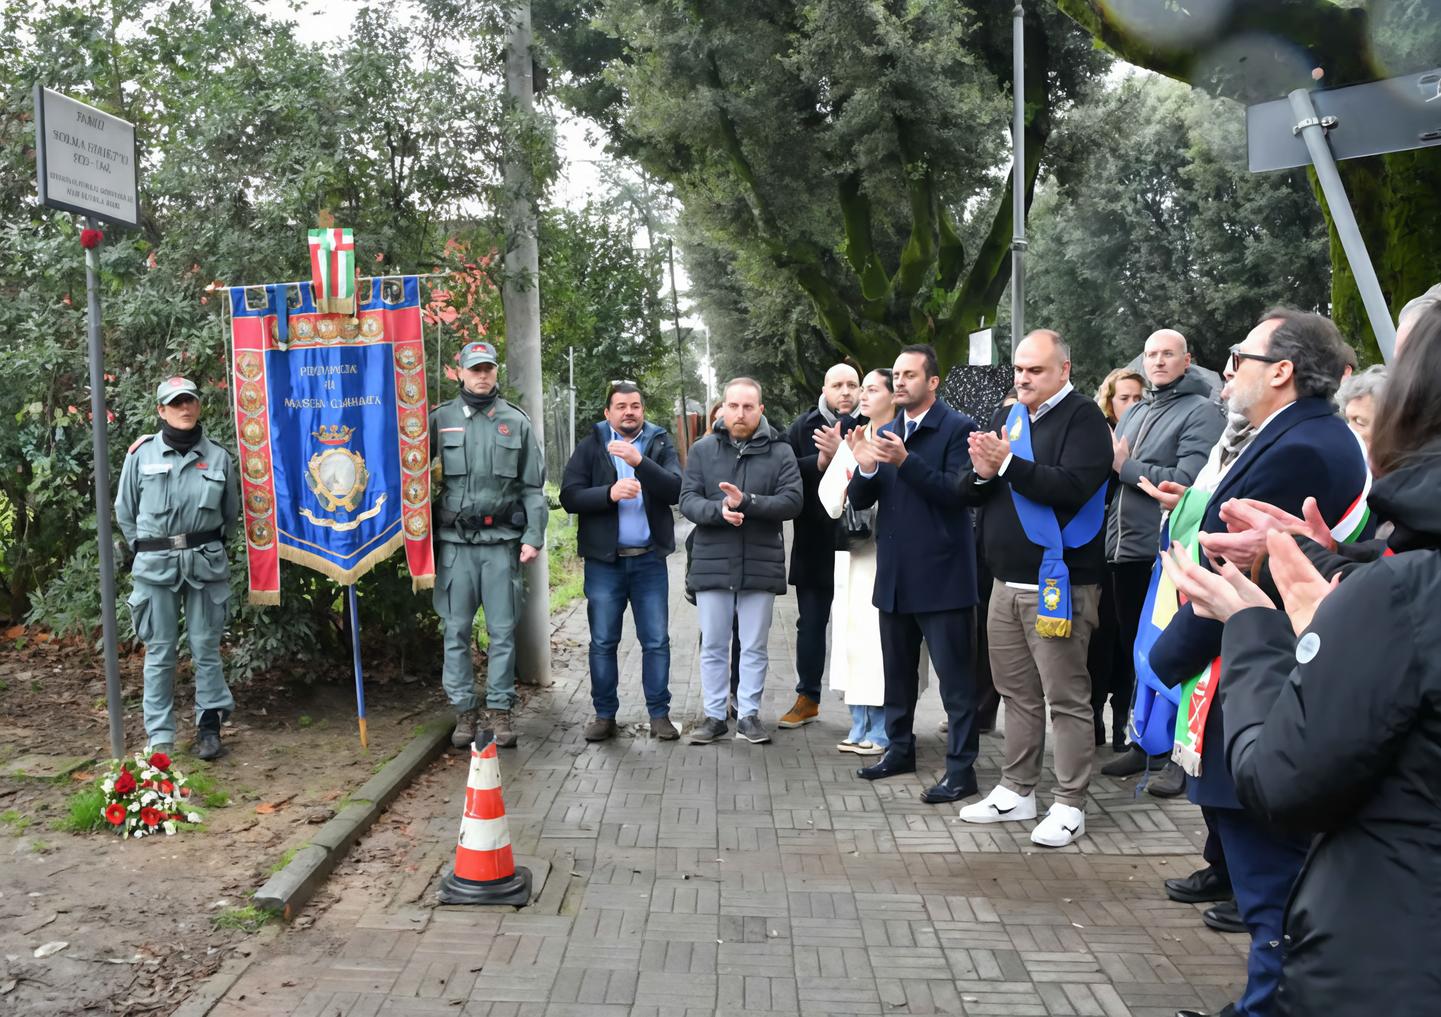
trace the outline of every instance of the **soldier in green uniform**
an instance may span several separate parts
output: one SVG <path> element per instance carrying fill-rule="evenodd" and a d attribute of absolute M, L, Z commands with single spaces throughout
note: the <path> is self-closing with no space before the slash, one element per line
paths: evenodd
<path fill-rule="evenodd" d="M 203 433 L 198 389 L 192 381 L 176 375 L 158 385 L 157 406 L 162 430 L 143 436 L 130 446 L 121 473 L 115 507 L 119 526 L 134 555 L 133 590 L 128 602 L 137 636 L 145 643 L 143 714 L 149 744 L 154 751 L 172 752 L 176 736 L 173 695 L 180 613 L 185 614 L 195 680 L 196 756 L 208 760 L 221 755 L 220 728 L 235 704 L 223 674 L 220 651 L 229 597 L 229 564 L 224 543 L 239 515 L 239 493 L 231 455 Z"/>
<path fill-rule="evenodd" d="M 475 341 L 462 348 L 459 358 L 462 389 L 459 397 L 435 408 L 430 424 L 432 454 L 440 459 L 443 482 L 435 518 L 437 569 L 433 600 L 444 627 L 443 687 L 458 716 L 451 743 L 458 748 L 470 745 L 476 734 L 479 703 L 475 688 L 471 649 L 476 610 L 482 606 L 489 639 L 486 704 L 496 743 L 503 748 L 517 744 L 510 713 L 515 699 L 515 629 L 524 593 L 520 567 L 542 552 L 548 515 L 543 452 L 535 441 L 528 415 L 499 395 L 497 357 L 493 344 Z"/>

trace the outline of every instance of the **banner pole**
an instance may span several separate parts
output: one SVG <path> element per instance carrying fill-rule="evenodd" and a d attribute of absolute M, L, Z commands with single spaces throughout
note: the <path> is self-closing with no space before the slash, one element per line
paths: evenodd
<path fill-rule="evenodd" d="M 360 631 L 356 590 L 356 585 L 352 583 L 346 587 L 348 600 L 356 692 L 359 735 L 362 748 L 368 748 L 368 740 L 362 664 L 360 644 Z"/>

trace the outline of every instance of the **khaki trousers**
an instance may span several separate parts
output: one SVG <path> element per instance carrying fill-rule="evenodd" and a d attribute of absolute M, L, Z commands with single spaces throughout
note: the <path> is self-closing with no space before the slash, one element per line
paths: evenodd
<path fill-rule="evenodd" d="M 1054 768 L 1056 778 L 1055 801 L 1083 809 L 1094 758 L 1094 727 L 1087 657 L 1088 643 L 1097 623 L 1100 588 L 1097 584 L 1072 587 L 1072 635 L 1063 639 L 1042 637 L 1035 629 L 1038 592 L 1013 589 L 997 579 L 990 599 L 987 631 L 994 684 L 1004 703 L 1005 760 L 1000 784 L 1022 796 L 1032 793 L 1041 776 L 1046 727 L 1046 708 L 1049 703 L 1055 737 Z"/>

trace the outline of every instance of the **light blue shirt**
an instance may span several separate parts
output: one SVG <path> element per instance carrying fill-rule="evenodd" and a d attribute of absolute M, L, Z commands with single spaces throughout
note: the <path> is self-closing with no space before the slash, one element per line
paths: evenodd
<path fill-rule="evenodd" d="M 651 532 L 644 506 L 644 493 L 617 503 L 619 516 L 618 527 L 618 547 L 645 547 L 651 543 Z M 617 456 L 611 456 L 619 479 L 632 479 L 636 476 L 634 468 Z M 611 441 L 628 441 L 637 447 L 644 434 L 644 425 L 633 438 L 627 438 L 610 427 Z"/>

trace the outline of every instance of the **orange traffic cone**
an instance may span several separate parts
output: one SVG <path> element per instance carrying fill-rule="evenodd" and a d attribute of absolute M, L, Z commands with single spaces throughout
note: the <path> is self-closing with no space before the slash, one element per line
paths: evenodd
<path fill-rule="evenodd" d="M 442 904 L 505 904 L 523 906 L 529 903 L 532 879 L 529 869 L 515 866 L 502 794 L 497 749 L 491 730 L 483 730 L 472 748 L 465 803 L 454 868 L 441 882 L 439 897 Z"/>

